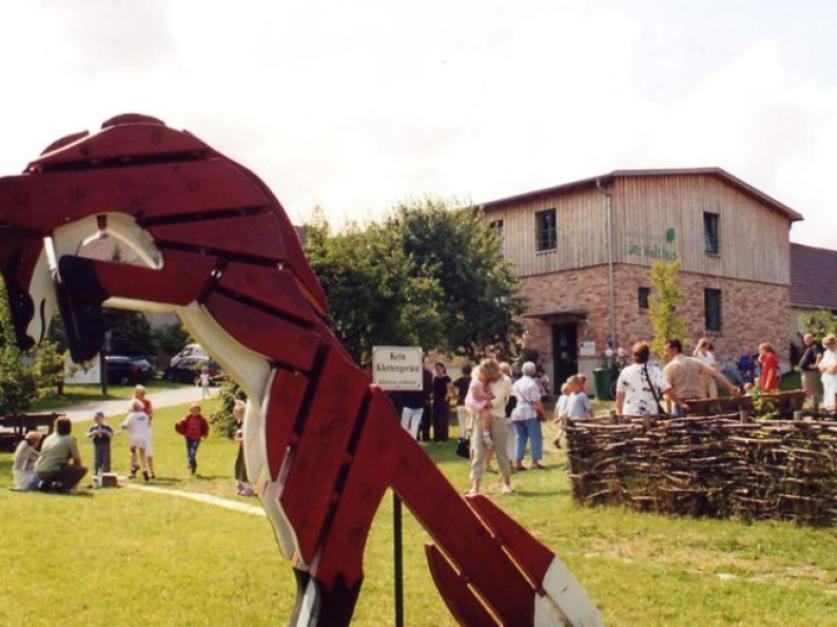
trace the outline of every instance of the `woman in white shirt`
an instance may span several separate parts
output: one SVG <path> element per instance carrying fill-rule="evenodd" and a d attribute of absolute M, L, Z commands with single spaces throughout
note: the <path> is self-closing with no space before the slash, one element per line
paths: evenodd
<path fill-rule="evenodd" d="M 835 411 L 835 397 L 837 394 L 837 338 L 832 334 L 828 334 L 823 340 L 824 353 L 818 367 L 822 374 L 821 379 L 823 386 L 823 398 L 825 410 Z"/>
<path fill-rule="evenodd" d="M 658 367 L 648 364 L 650 349 L 646 342 L 641 341 L 635 343 L 632 348 L 632 355 L 633 363 L 622 370 L 617 381 L 617 396 L 616 401 L 617 415 L 628 417 L 635 417 L 649 415 L 657 415 L 663 413 L 661 405 L 663 394 L 686 411 L 689 407 L 680 401 L 662 371 Z"/>
<path fill-rule="evenodd" d="M 714 347 L 710 341 L 706 338 L 702 338 L 698 343 L 692 355 L 699 359 L 711 368 L 716 368 L 716 360 L 714 354 Z M 701 386 L 704 398 L 718 398 L 718 392 L 717 383 L 714 378 L 706 374 L 701 374 Z"/>

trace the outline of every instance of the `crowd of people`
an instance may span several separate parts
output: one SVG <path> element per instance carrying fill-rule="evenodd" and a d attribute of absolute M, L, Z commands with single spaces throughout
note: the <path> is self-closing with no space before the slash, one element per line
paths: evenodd
<path fill-rule="evenodd" d="M 88 469 L 82 462 L 76 438 L 72 436 L 73 423 L 68 417 L 60 416 L 54 421 L 53 432 L 45 437 L 38 431 L 30 431 L 16 447 L 13 464 L 14 485 L 16 489 L 64 492 L 73 490 L 88 473 Z M 120 425 L 120 432 L 127 434 L 130 478 L 135 478 L 140 471 L 145 482 L 155 479 L 153 436 L 153 406 L 144 387 L 138 384 L 133 392 L 128 415 Z M 107 423 L 104 412 L 94 411 L 93 422 L 85 434 L 93 445 L 93 474 L 98 482 L 103 475 L 111 472 L 111 443 L 117 432 Z M 188 414 L 175 424 L 175 429 L 185 440 L 187 465 L 192 475 L 197 472 L 197 453 L 200 442 L 209 435 L 209 423 L 201 414 L 200 403 L 191 403 Z M 236 473 L 239 478 L 239 488 L 243 493 L 247 478 L 239 473 L 237 464 Z M 240 422 L 243 418 L 243 403 L 237 417 Z"/>
<path fill-rule="evenodd" d="M 447 442 L 451 409 L 455 411 L 459 428 L 460 446 L 469 460 L 471 494 L 477 494 L 492 459 L 496 459 L 503 492 L 511 492 L 511 472 L 543 469 L 543 423 L 547 420 L 543 399 L 550 393 L 548 377 L 534 361 L 524 362 L 515 381 L 509 364 L 490 357 L 475 367 L 465 364 L 454 381 L 441 361 L 423 371 L 423 389 L 392 394 L 401 411 L 401 425 L 417 440 L 432 441 Z M 704 337 L 696 344 L 691 356 L 684 355 L 682 341 L 673 338 L 665 344 L 665 366 L 650 364 L 650 347 L 644 340 L 635 343 L 630 352 L 630 362 L 621 369 L 616 384 L 616 414 L 622 418 L 666 414 L 681 416 L 689 409 L 689 401 L 717 398 L 719 386 L 727 389 L 730 395 L 777 392 L 780 373 L 776 352 L 768 342 L 759 345 L 758 361 L 760 368 L 758 379 L 739 388 L 718 369 L 712 342 Z M 36 431 L 28 433 L 16 448 L 13 465 L 15 488 L 23 490 L 69 491 L 89 472 L 83 465 L 69 418 L 59 417 L 48 437 Z M 822 384 L 824 409 L 834 411 L 837 404 L 837 337 L 831 334 L 823 337 L 821 349 L 811 334 L 803 336 L 804 351 L 798 364 L 806 396 L 816 404 L 818 381 Z M 131 478 L 140 473 L 145 482 L 155 478 L 153 435 L 153 406 L 143 385 L 135 388 L 129 411 L 119 430 L 127 434 Z M 553 445 L 560 448 L 567 420 L 582 421 L 594 417 L 587 393 L 587 377 L 580 373 L 569 377 L 560 387 L 553 418 L 559 429 Z M 185 440 L 187 466 L 192 474 L 197 473 L 199 444 L 209 433 L 209 424 L 201 414 L 200 403 L 194 403 L 174 428 Z M 106 421 L 103 411 L 96 411 L 86 435 L 93 445 L 93 474 L 98 477 L 111 471 L 111 441 L 117 433 Z M 234 470 L 239 495 L 252 496 L 254 492 L 244 463 L 243 440 L 244 402 L 237 401 L 232 411 L 237 427 L 234 438 L 238 446 Z M 528 450 L 529 466 L 523 464 Z"/>

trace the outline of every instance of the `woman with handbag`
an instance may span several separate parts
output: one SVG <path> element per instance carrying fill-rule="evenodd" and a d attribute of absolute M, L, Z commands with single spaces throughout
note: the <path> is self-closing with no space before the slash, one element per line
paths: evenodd
<path fill-rule="evenodd" d="M 531 440 L 531 469 L 539 469 L 546 468 L 540 462 L 543 455 L 543 440 L 541 423 L 545 418 L 545 411 L 541 402 L 541 389 L 534 377 L 536 373 L 536 365 L 532 362 L 525 362 L 522 368 L 522 377 L 512 385 L 512 393 L 516 399 L 516 406 L 512 413 L 511 418 L 517 433 L 517 446 L 514 468 L 519 471 L 526 470 L 522 463 L 525 455 L 527 441 Z"/>
<path fill-rule="evenodd" d="M 617 393 L 616 401 L 617 415 L 628 417 L 639 417 L 649 415 L 665 415 L 661 402 L 663 394 L 685 411 L 689 408 L 677 396 L 668 380 L 660 368 L 648 364 L 650 350 L 647 342 L 641 341 L 635 343 L 632 348 L 632 355 L 633 363 L 622 370 L 617 381 Z"/>

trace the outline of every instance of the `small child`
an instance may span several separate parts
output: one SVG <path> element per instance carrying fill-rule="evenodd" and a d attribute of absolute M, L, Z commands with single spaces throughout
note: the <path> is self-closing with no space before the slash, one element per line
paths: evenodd
<path fill-rule="evenodd" d="M 136 476 L 137 471 L 141 468 L 144 480 L 148 482 L 150 478 L 148 470 L 147 453 L 151 438 L 150 416 L 144 411 L 144 404 L 140 399 L 134 399 L 131 404 L 131 410 L 126 419 L 121 425 L 122 430 L 128 431 L 130 435 L 129 444 L 131 455 L 131 479 Z M 140 459 L 137 465 L 137 455 Z"/>
<path fill-rule="evenodd" d="M 92 439 L 94 447 L 94 475 L 99 477 L 103 473 L 109 473 L 111 470 L 111 440 L 114 434 L 113 430 L 104 420 L 105 417 L 103 411 L 97 410 L 94 415 L 94 423 L 87 431 L 87 437 Z"/>
<path fill-rule="evenodd" d="M 197 466 L 196 455 L 201 438 L 207 438 L 209 431 L 209 426 L 207 421 L 201 414 L 201 408 L 199 403 L 193 403 L 190 407 L 190 413 L 177 423 L 175 425 L 175 430 L 185 438 L 187 451 L 187 462 L 192 474 L 196 474 Z"/>
<path fill-rule="evenodd" d="M 554 413 L 554 421 L 558 428 L 556 436 L 552 443 L 559 449 L 561 448 L 561 438 L 565 430 L 568 404 L 570 398 L 571 390 L 569 384 L 565 382 L 560 389 L 561 394 L 556 403 Z"/>
<path fill-rule="evenodd" d="M 14 488 L 17 490 L 33 490 L 37 488 L 39 481 L 38 476 L 34 469 L 37 460 L 39 456 L 39 446 L 42 436 L 41 432 L 35 431 L 30 431 L 18 445 L 14 453 L 13 464 Z"/>
<path fill-rule="evenodd" d="M 571 394 L 568 399 L 566 410 L 567 417 L 575 421 L 581 421 L 593 419 L 592 406 L 584 390 L 583 383 L 579 377 L 576 375 L 569 378 L 567 382 Z"/>
<path fill-rule="evenodd" d="M 210 397 L 209 390 L 211 379 L 208 368 L 204 367 L 201 372 L 198 378 L 198 382 L 202 390 L 202 401 Z"/>
<path fill-rule="evenodd" d="M 484 442 L 487 449 L 491 449 L 493 445 L 491 438 L 491 419 L 490 408 L 491 402 L 494 398 L 489 389 L 489 377 L 485 368 L 480 368 L 477 377 L 473 378 L 469 386 L 465 401 L 465 405 L 470 411 L 472 415 L 477 415 L 481 421 L 483 437 Z"/>

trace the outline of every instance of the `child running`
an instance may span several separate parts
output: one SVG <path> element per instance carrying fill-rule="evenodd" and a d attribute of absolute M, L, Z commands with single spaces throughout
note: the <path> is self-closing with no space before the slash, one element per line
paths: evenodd
<path fill-rule="evenodd" d="M 192 474 L 196 474 L 197 466 L 196 455 L 201 439 L 207 437 L 209 432 L 209 425 L 207 421 L 201 414 L 201 408 L 199 403 L 193 403 L 190 407 L 190 413 L 177 423 L 175 425 L 175 430 L 185 438 L 187 453 L 187 463 Z"/>
<path fill-rule="evenodd" d="M 151 437 L 150 418 L 143 408 L 142 400 L 136 399 L 131 404 L 132 411 L 121 425 L 121 429 L 129 433 L 129 444 L 131 455 L 131 478 L 135 477 L 138 470 L 142 468 L 142 475 L 145 482 L 150 479 L 147 463 L 147 452 Z M 139 464 L 136 462 L 139 457 Z"/>

